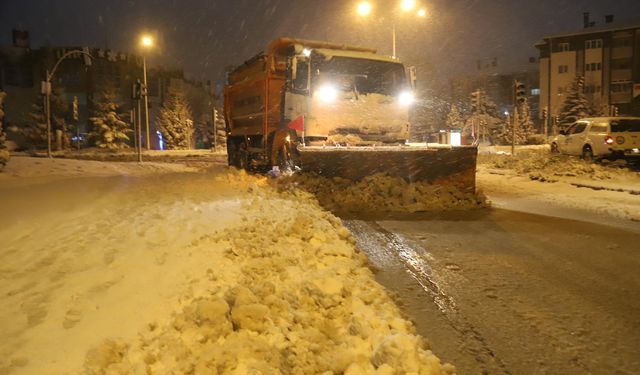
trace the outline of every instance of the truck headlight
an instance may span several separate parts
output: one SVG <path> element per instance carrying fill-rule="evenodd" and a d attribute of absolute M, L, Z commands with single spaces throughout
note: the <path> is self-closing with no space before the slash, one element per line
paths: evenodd
<path fill-rule="evenodd" d="M 322 101 L 327 103 L 331 103 L 335 101 L 337 99 L 338 93 L 337 89 L 333 86 L 328 84 L 320 87 L 315 93 L 318 98 Z"/>
<path fill-rule="evenodd" d="M 415 100 L 415 97 L 413 93 L 409 91 L 401 92 L 398 98 L 399 103 L 403 106 L 409 106 L 413 104 Z"/>

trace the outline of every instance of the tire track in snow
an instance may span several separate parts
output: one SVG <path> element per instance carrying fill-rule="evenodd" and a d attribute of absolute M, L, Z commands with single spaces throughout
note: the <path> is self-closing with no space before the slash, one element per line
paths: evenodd
<path fill-rule="evenodd" d="M 351 232 L 356 240 L 359 248 L 364 252 L 375 266 L 382 270 L 394 263 L 400 262 L 404 269 L 421 287 L 431 298 L 452 328 L 467 346 L 467 350 L 473 354 L 484 375 L 492 372 L 492 362 L 500 369 L 503 374 L 511 374 L 504 363 L 489 346 L 482 334 L 468 320 L 459 310 L 453 297 L 447 294 L 431 268 L 413 245 L 400 235 L 389 231 L 382 227 L 379 223 L 359 220 L 347 220 L 343 223 Z"/>

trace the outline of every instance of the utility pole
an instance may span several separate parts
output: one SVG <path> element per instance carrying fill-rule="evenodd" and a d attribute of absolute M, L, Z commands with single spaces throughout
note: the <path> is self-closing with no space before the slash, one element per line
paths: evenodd
<path fill-rule="evenodd" d="M 44 96 L 44 107 L 46 119 L 47 137 L 47 157 L 52 159 L 52 149 L 51 144 L 52 140 L 51 127 L 50 103 L 51 85 L 49 71 L 50 70 L 46 70 L 46 81 L 42 85 L 42 89 Z"/>
<path fill-rule="evenodd" d="M 148 95 L 147 76 L 146 59 L 146 55 L 143 55 L 143 81 L 142 94 L 144 97 L 145 124 L 146 130 L 146 149 L 150 151 L 150 134 L 149 123 L 148 100 Z"/>
<path fill-rule="evenodd" d="M 135 141 L 134 143 L 136 146 L 138 163 L 142 163 L 142 152 L 141 125 L 142 125 L 141 112 L 142 84 L 139 79 L 133 83 L 132 90 L 132 98 L 134 101 L 134 110 L 131 112 L 135 112 L 134 123 Z"/>
<path fill-rule="evenodd" d="M 74 122 L 76 129 L 76 140 L 77 150 L 80 151 L 80 140 L 79 119 L 78 104 L 78 100 L 77 96 L 73 96 L 72 111 L 72 118 Z"/>
<path fill-rule="evenodd" d="M 549 113 L 549 107 L 547 106 L 545 106 L 543 110 L 543 132 L 545 139 L 545 141 L 548 137 L 549 122 L 550 118 Z"/>
<path fill-rule="evenodd" d="M 217 146 L 217 121 L 218 117 L 216 108 L 212 106 L 212 114 L 213 128 L 212 145 L 212 149 L 215 153 Z"/>
<path fill-rule="evenodd" d="M 526 101 L 526 94 L 525 85 L 517 80 L 514 80 L 513 89 L 513 123 L 511 131 L 512 140 L 511 151 L 512 156 L 515 156 L 515 146 L 516 126 L 518 126 L 519 119 L 518 110 L 518 106 L 522 104 Z"/>

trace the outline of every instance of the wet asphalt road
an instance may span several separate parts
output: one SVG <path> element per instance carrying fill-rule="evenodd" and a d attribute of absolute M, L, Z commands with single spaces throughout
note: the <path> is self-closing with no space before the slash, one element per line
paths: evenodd
<path fill-rule="evenodd" d="M 472 212 L 432 215 L 412 215 L 391 220 L 351 219 L 344 220 L 377 271 L 376 277 L 395 297 L 406 315 L 415 323 L 417 331 L 429 340 L 441 360 L 455 364 L 459 374 L 640 374 L 640 226 L 620 229 L 614 227 L 495 209 Z"/>

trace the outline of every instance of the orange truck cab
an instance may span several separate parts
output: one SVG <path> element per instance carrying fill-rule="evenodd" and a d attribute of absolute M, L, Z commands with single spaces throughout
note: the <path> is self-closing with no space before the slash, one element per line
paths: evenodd
<path fill-rule="evenodd" d="M 226 123 L 229 164 L 241 168 L 271 167 L 285 163 L 304 146 L 318 146 L 398 145 L 406 143 L 409 133 L 409 111 L 414 99 L 413 93 L 414 79 L 409 79 L 404 65 L 397 59 L 380 55 L 373 49 L 316 41 L 282 38 L 271 42 L 265 50 L 229 73 L 224 95 L 224 114 Z"/>

